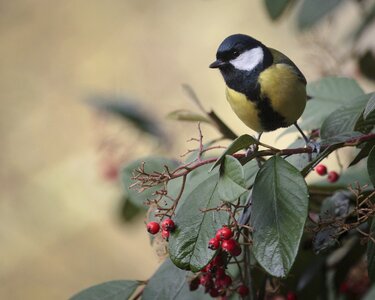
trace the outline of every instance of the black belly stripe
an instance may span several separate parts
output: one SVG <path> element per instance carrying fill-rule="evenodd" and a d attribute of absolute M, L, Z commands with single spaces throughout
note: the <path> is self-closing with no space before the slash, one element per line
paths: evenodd
<path fill-rule="evenodd" d="M 272 108 L 270 99 L 267 97 L 261 97 L 263 98 L 255 102 L 258 109 L 258 116 L 260 120 L 262 128 L 266 131 L 272 131 L 277 129 L 281 127 L 285 127 L 287 126 L 285 118 L 280 114 L 277 112 Z"/>

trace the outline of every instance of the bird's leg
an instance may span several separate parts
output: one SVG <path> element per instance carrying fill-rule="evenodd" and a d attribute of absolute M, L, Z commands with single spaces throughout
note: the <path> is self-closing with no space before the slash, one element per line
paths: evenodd
<path fill-rule="evenodd" d="M 296 121 L 294 124 L 294 125 L 300 133 L 302 136 L 305 142 L 306 146 L 312 148 L 313 152 L 315 152 L 319 153 L 320 151 L 320 143 L 312 141 L 306 136 L 302 130 L 298 125 Z M 313 160 L 312 159 L 312 154 L 310 153 L 308 154 L 309 158 L 309 161 Z"/>
<path fill-rule="evenodd" d="M 258 143 L 254 145 L 252 145 L 250 146 L 247 151 L 246 156 L 250 156 L 252 154 L 257 152 L 259 148 L 259 144 Z M 260 142 L 260 139 L 263 133 L 264 132 L 260 132 L 259 134 L 258 132 L 258 136 L 257 141 Z M 261 167 L 261 163 L 259 159 L 260 158 L 256 158 L 259 168 Z"/>

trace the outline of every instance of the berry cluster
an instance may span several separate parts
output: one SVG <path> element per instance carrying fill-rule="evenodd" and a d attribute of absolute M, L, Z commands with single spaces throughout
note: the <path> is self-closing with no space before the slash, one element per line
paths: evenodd
<path fill-rule="evenodd" d="M 191 280 L 190 285 L 190 290 L 193 291 L 197 289 L 201 284 L 204 288 L 206 293 L 209 293 L 211 297 L 215 298 L 219 296 L 223 297 L 229 292 L 236 291 L 242 298 L 249 294 L 249 289 L 246 285 L 242 284 L 239 285 L 235 288 L 232 281 L 232 277 L 226 272 L 226 268 L 225 266 L 227 262 L 228 254 L 220 250 L 219 252 L 213 259 L 206 267 L 202 269 L 198 276 Z"/>
<path fill-rule="evenodd" d="M 153 235 L 157 234 L 160 230 L 160 228 L 162 229 L 161 233 L 162 237 L 166 240 L 168 240 L 170 233 L 171 232 L 176 228 L 175 224 L 173 220 L 169 218 L 165 218 L 161 223 L 161 227 L 159 224 L 159 223 L 153 221 L 148 223 L 147 226 L 147 230 L 149 233 Z"/>
<path fill-rule="evenodd" d="M 340 177 L 338 173 L 334 171 L 331 171 L 327 173 L 327 168 L 325 165 L 321 164 L 319 164 L 315 169 L 318 175 L 319 174 L 320 176 L 324 176 L 328 174 L 327 179 L 330 183 L 334 183 L 334 182 L 338 181 L 339 177 Z"/>
<path fill-rule="evenodd" d="M 220 248 L 232 256 L 238 256 L 240 255 L 242 251 L 240 246 L 237 241 L 233 238 L 233 231 L 228 227 L 224 226 L 217 231 L 215 237 L 211 239 L 210 239 L 208 247 L 213 250 L 216 250 Z"/>

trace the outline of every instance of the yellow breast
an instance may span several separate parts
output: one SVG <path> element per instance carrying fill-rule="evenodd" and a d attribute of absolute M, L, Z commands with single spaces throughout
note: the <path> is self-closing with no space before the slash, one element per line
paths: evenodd
<path fill-rule="evenodd" d="M 285 64 L 277 64 L 268 68 L 260 74 L 258 81 L 259 81 L 261 89 L 261 95 L 265 96 L 270 100 L 273 109 L 285 118 L 287 127 L 297 121 L 304 111 L 306 103 L 306 90 L 305 85 L 296 75 L 291 67 Z"/>
<path fill-rule="evenodd" d="M 234 90 L 228 87 L 226 89 L 226 95 L 227 99 L 233 110 L 243 123 L 255 131 L 262 132 L 263 130 L 261 126 L 260 120 L 258 116 L 258 111 L 255 104 L 247 99 L 245 95 Z"/>

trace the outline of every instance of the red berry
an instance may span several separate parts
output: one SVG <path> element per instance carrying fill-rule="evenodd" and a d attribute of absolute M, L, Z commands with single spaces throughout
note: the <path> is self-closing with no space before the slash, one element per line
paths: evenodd
<path fill-rule="evenodd" d="M 166 230 L 162 230 L 162 234 L 161 232 L 162 238 L 163 238 L 168 241 L 170 234 L 170 232 Z"/>
<path fill-rule="evenodd" d="M 155 222 L 149 222 L 147 225 L 147 230 L 149 233 L 154 235 L 155 234 L 159 232 L 160 228 L 160 227 L 159 223 Z"/>
<path fill-rule="evenodd" d="M 222 243 L 221 248 L 225 251 L 229 253 L 232 253 L 230 252 L 234 251 L 238 244 L 237 243 L 234 239 L 227 239 L 229 240 L 224 240 Z"/>
<path fill-rule="evenodd" d="M 249 288 L 245 285 L 244 284 L 240 285 L 237 289 L 237 293 L 242 297 L 244 297 L 248 295 L 249 293 Z"/>
<path fill-rule="evenodd" d="M 315 169 L 318 174 L 322 176 L 326 175 L 327 173 L 327 167 L 324 165 L 323 164 L 319 164 Z"/>
<path fill-rule="evenodd" d="M 216 250 L 218 249 L 220 245 L 220 241 L 215 237 L 215 238 L 210 239 L 208 248 L 212 250 Z"/>
<path fill-rule="evenodd" d="M 170 232 L 174 230 L 175 228 L 175 224 L 173 220 L 169 218 L 165 219 L 164 219 L 161 224 L 162 229 Z"/>
<path fill-rule="evenodd" d="M 224 265 L 224 261 L 223 257 L 219 254 L 213 258 L 211 262 L 212 265 L 218 266 L 222 266 Z"/>
<path fill-rule="evenodd" d="M 210 296 L 214 298 L 218 297 L 219 295 L 219 293 L 218 289 L 215 288 L 211 288 L 209 291 Z"/>
<path fill-rule="evenodd" d="M 215 273 L 217 268 L 217 266 L 213 264 L 211 263 L 213 262 L 210 263 L 207 265 L 206 266 L 203 270 L 203 272 L 210 273 Z"/>
<path fill-rule="evenodd" d="M 349 287 L 346 281 L 345 281 L 341 283 L 339 289 L 340 293 L 345 294 L 349 292 Z"/>
<path fill-rule="evenodd" d="M 231 254 L 231 255 L 236 257 L 240 255 L 242 252 L 241 246 L 237 244 L 233 251 L 228 252 Z"/>
<path fill-rule="evenodd" d="M 220 267 L 218 268 L 217 269 L 215 274 L 215 278 L 218 279 L 223 278 L 225 274 L 225 269 L 221 267 Z"/>
<path fill-rule="evenodd" d="M 287 293 L 286 300 L 297 300 L 297 296 L 293 291 L 292 293 L 291 291 Z"/>
<path fill-rule="evenodd" d="M 229 275 L 225 275 L 221 278 L 218 278 L 216 281 L 216 286 L 219 288 L 225 288 L 229 287 L 232 283 L 232 279 Z"/>
<path fill-rule="evenodd" d="M 208 288 L 214 285 L 213 284 L 213 283 L 211 275 L 207 274 L 205 274 L 200 277 L 200 284 L 205 287 Z"/>
<path fill-rule="evenodd" d="M 233 233 L 231 229 L 227 227 L 222 227 L 222 228 L 218 230 L 217 234 L 219 234 L 221 240 L 226 240 L 230 239 L 233 235 Z"/>
<path fill-rule="evenodd" d="M 189 286 L 190 291 L 194 291 L 198 289 L 200 282 L 200 281 L 199 277 L 195 277 L 194 279 L 190 281 Z"/>
<path fill-rule="evenodd" d="M 329 173 L 328 171 L 328 175 L 327 180 L 331 183 L 332 183 L 336 182 L 339 178 L 340 177 L 338 173 L 334 171 L 330 171 Z"/>

